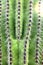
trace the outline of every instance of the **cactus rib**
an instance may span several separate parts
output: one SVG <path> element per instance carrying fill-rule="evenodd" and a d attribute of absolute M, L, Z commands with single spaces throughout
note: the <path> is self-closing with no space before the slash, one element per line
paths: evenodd
<path fill-rule="evenodd" d="M 5 21 L 6 19 L 5 24 L 5 30 L 6 28 L 5 34 L 6 32 L 6 37 L 7 39 L 6 38 L 7 42 L 7 46 L 8 58 L 8 65 L 12 65 L 12 54 L 11 45 L 12 43 L 10 38 L 9 25 L 9 0 L 6 0 L 6 4 L 5 17 Z"/>

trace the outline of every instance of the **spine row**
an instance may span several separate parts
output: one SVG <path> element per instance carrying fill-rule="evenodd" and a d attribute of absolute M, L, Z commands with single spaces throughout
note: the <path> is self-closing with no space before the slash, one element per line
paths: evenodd
<path fill-rule="evenodd" d="M 12 54 L 11 45 L 12 45 L 10 36 L 9 25 L 9 0 L 6 0 L 6 8 L 5 13 L 5 17 L 6 23 L 5 21 L 5 26 L 6 32 L 5 30 L 7 41 L 7 46 L 8 58 L 8 65 L 12 65 Z"/>

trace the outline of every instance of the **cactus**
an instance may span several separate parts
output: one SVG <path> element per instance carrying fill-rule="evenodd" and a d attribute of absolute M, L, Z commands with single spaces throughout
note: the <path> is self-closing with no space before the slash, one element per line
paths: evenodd
<path fill-rule="evenodd" d="M 28 60 L 28 56 L 30 55 L 28 55 L 29 43 L 31 31 L 31 28 L 33 20 L 32 18 L 34 17 L 32 16 L 33 12 L 32 9 L 33 11 L 33 2 L 34 1 L 30 0 L 29 5 L 29 14 L 28 18 L 29 16 L 29 21 L 27 27 L 28 25 L 28 28 L 26 32 L 27 32 L 26 35 L 24 43 L 24 65 L 28 65 L 28 61 L 29 62 Z M 25 52 L 25 50 L 26 50 L 26 51 Z"/>
<path fill-rule="evenodd" d="M 0 65 L 43 65 L 43 18 L 42 14 L 43 14 L 40 10 L 40 9 L 42 6 L 41 5 L 43 2 L 42 0 L 0 0 Z M 38 9 L 38 13 L 37 11 Z"/>
<path fill-rule="evenodd" d="M 41 1 L 39 1 L 39 7 L 38 18 L 37 29 L 37 34 L 36 45 L 36 64 L 39 65 L 40 65 L 40 60 L 39 62 L 40 58 L 40 51 L 39 53 L 40 47 L 41 39 L 40 35 L 41 31 L 41 21 L 40 10 Z"/>
<path fill-rule="evenodd" d="M 12 43 L 11 42 L 9 30 L 9 0 L 6 0 L 6 4 L 5 15 L 5 30 L 6 36 L 7 46 L 8 58 L 8 65 L 12 65 L 12 56 L 11 45 Z"/>

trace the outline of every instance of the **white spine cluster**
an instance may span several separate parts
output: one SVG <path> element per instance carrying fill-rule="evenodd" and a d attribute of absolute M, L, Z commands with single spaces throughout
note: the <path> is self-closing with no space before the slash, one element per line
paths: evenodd
<path fill-rule="evenodd" d="M 12 44 L 11 41 L 9 29 L 9 0 L 6 0 L 6 4 L 5 8 L 6 6 L 5 15 L 5 26 L 6 32 L 5 30 L 7 41 L 7 46 L 8 58 L 8 65 L 12 65 L 12 57 L 11 44 Z"/>
<path fill-rule="evenodd" d="M 29 3 L 29 18 L 28 27 L 25 39 L 24 44 L 24 65 L 27 65 L 25 64 L 29 65 L 28 64 L 29 61 L 28 60 L 28 54 L 29 42 L 31 33 L 31 29 L 33 20 L 33 0 L 30 0 Z"/>

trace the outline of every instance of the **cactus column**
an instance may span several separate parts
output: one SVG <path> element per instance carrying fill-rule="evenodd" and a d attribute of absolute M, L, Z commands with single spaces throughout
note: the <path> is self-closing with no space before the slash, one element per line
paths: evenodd
<path fill-rule="evenodd" d="M 2 11 L 2 1 L 0 0 L 0 65 L 2 65 L 2 46 L 1 48 L 2 39 L 1 28 L 1 23 Z"/>
<path fill-rule="evenodd" d="M 17 15 L 16 26 L 16 38 L 18 41 L 18 65 L 19 65 L 19 44 L 21 37 L 21 0 L 17 0 L 17 4 L 16 8 L 17 10 L 16 11 Z"/>
<path fill-rule="evenodd" d="M 20 26 L 21 26 L 20 23 L 20 16 L 21 12 L 20 14 L 21 10 L 21 1 L 19 0 L 17 2 L 17 12 L 16 10 L 17 15 L 17 19 L 16 23 L 17 21 L 16 26 L 16 38 L 19 40 L 21 37 Z"/>
<path fill-rule="evenodd" d="M 8 65 L 12 65 L 12 57 L 11 44 L 12 44 L 11 41 L 10 36 L 9 23 L 9 0 L 6 0 L 6 4 L 5 2 L 6 6 L 5 11 L 5 26 L 6 32 L 5 30 L 6 36 L 7 40 L 6 38 L 7 43 L 7 47 L 8 57 Z"/>
<path fill-rule="evenodd" d="M 41 32 L 41 17 L 40 10 L 41 4 L 41 0 L 39 0 L 38 3 L 39 4 L 38 7 L 38 17 L 37 28 L 37 32 L 36 43 L 36 65 L 40 65 L 40 51 L 39 53 L 40 49 L 41 37 L 40 38 L 41 34 L 40 36 Z"/>
<path fill-rule="evenodd" d="M 29 16 L 29 18 L 27 26 L 28 24 L 28 28 L 26 32 L 27 32 L 26 35 L 24 42 L 24 65 L 28 65 L 29 59 L 28 51 L 29 49 L 29 43 L 31 32 L 32 25 L 33 19 L 33 0 L 30 0 L 29 3 L 29 8 L 28 6 L 29 10 L 28 12 L 29 14 L 28 18 Z"/>

